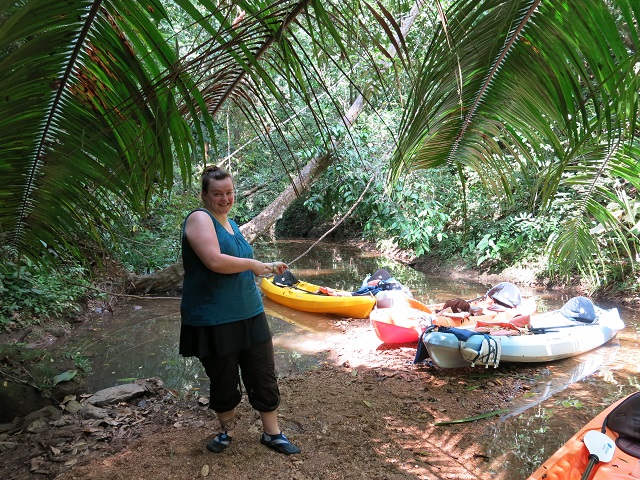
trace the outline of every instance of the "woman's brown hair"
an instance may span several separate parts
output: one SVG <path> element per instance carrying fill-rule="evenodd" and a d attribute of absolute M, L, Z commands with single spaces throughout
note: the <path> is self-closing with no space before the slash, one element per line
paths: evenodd
<path fill-rule="evenodd" d="M 202 192 L 205 193 L 208 191 L 208 187 L 211 180 L 217 180 L 215 181 L 223 180 L 227 178 L 231 178 L 231 175 L 226 171 L 222 169 L 217 166 L 207 166 L 204 170 L 201 176 L 202 188 Z"/>

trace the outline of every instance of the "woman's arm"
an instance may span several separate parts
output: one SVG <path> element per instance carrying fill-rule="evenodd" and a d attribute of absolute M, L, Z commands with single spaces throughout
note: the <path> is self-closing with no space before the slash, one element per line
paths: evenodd
<path fill-rule="evenodd" d="M 254 259 L 236 257 L 221 253 L 217 236 L 213 222 L 207 213 L 200 211 L 195 211 L 188 218 L 185 227 L 185 234 L 189 243 L 197 255 L 207 268 L 218 273 L 227 274 L 239 273 L 250 269 L 256 275 L 264 275 L 276 272 L 283 271 L 287 267 L 281 262 L 275 262 L 275 264 L 266 264 Z"/>

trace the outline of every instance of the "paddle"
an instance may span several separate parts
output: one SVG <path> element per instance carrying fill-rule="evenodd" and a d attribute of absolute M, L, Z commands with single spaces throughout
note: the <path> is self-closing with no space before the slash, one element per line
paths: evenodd
<path fill-rule="evenodd" d="M 581 478 L 581 480 L 587 480 L 594 466 L 601 461 L 606 463 L 612 460 L 615 452 L 615 444 L 607 435 L 596 430 L 591 430 L 586 433 L 583 440 L 589 452 L 589 462 L 587 468 Z"/>
<path fill-rule="evenodd" d="M 544 327 L 530 328 L 530 332 L 536 334 L 552 333 L 559 331 L 555 329 L 570 328 L 585 326 L 595 325 L 599 325 L 601 324 L 593 323 L 578 323 L 571 325 L 563 325 Z"/>

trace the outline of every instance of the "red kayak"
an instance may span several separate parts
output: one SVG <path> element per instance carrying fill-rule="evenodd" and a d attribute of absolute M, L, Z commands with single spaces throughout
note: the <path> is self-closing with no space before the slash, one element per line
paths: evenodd
<path fill-rule="evenodd" d="M 421 323 L 430 323 L 434 312 L 431 308 L 414 299 L 407 297 L 405 305 L 395 305 L 390 308 L 374 308 L 369 315 L 371 323 L 379 339 L 385 343 L 404 343 L 417 342 L 422 329 L 420 328 Z"/>

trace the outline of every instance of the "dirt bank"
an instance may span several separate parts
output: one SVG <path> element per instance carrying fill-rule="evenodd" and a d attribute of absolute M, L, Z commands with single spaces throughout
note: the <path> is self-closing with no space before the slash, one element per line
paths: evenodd
<path fill-rule="evenodd" d="M 542 374 L 543 368 L 502 367 L 498 370 L 465 369 L 458 371 L 445 371 L 428 364 L 413 365 L 415 345 L 381 345 L 366 319 L 335 323 L 344 331 L 332 339 L 331 360 L 319 369 L 281 379 L 282 402 L 280 417 L 283 429 L 303 450 L 302 454 L 290 457 L 281 456 L 259 444 L 259 419 L 244 400 L 241 406 L 241 420 L 232 445 L 224 454 L 211 454 L 203 447 L 215 430 L 215 420 L 198 398 L 181 398 L 174 392 L 162 390 L 142 399 L 103 407 L 109 412 L 108 419 L 83 419 L 65 409 L 58 420 L 48 419 L 32 432 L 25 424 L 19 431 L 0 433 L 0 443 L 7 450 L 0 455 L 2 466 L 0 477 L 8 479 L 37 478 L 82 479 L 211 478 L 254 478 L 258 471 L 263 478 L 322 479 L 372 478 L 377 479 L 423 478 L 471 479 L 480 478 L 493 462 L 477 441 L 477 433 L 495 421 L 496 416 L 467 423 L 436 426 L 436 422 L 458 420 L 501 410 L 526 393 Z"/>

